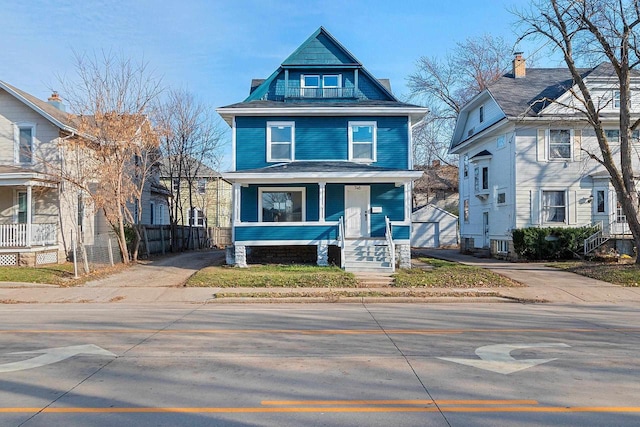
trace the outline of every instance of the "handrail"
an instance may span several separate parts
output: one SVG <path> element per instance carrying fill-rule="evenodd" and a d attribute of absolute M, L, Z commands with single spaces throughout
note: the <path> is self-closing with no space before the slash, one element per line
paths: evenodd
<path fill-rule="evenodd" d="M 392 272 L 395 272 L 395 245 L 393 241 L 392 230 L 391 222 L 387 216 L 385 216 L 385 235 L 388 245 L 390 253 Z"/>
<path fill-rule="evenodd" d="M 603 234 L 603 222 L 598 220 L 594 225 L 597 229 L 595 233 L 585 239 L 583 245 L 583 249 L 584 255 L 586 255 L 601 245 L 608 240 L 608 237 Z"/>
<path fill-rule="evenodd" d="M 344 218 L 341 216 L 339 219 L 339 229 L 338 238 L 341 250 L 341 268 L 345 268 L 345 258 L 346 254 L 345 247 L 346 247 L 345 240 L 345 231 Z"/>

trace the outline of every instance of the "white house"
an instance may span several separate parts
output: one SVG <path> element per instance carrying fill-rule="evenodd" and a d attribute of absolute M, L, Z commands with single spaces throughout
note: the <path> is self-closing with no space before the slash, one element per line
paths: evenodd
<path fill-rule="evenodd" d="M 513 62 L 513 70 L 472 99 L 460 112 L 449 152 L 459 155 L 460 223 L 461 250 L 490 250 L 493 255 L 513 255 L 511 230 L 528 227 L 568 227 L 602 224 L 602 234 L 589 249 L 609 237 L 615 236 L 619 250 L 631 250 L 626 219 L 617 205 L 615 193 L 604 168 L 588 156 L 587 152 L 600 153 L 594 131 L 574 106 L 581 105 L 572 95 L 573 80 L 568 69 L 527 69 L 524 58 L 518 52 Z M 620 94 L 617 88 L 617 78 L 608 63 L 580 70 L 601 112 L 601 119 L 607 129 L 606 134 L 615 156 L 619 146 L 619 110 Z M 632 96 L 632 110 L 640 110 L 640 96 Z M 640 153 L 640 141 L 634 132 L 635 149 Z M 640 77 L 636 76 L 637 84 L 640 89 Z"/>

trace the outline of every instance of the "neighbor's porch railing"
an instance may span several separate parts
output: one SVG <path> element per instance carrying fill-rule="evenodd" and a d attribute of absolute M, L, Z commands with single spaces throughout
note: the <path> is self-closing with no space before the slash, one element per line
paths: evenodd
<path fill-rule="evenodd" d="M 18 247 L 45 246 L 57 244 L 57 225 L 52 222 L 47 224 L 31 224 L 30 233 L 27 233 L 27 224 L 0 224 L 0 247 Z"/>

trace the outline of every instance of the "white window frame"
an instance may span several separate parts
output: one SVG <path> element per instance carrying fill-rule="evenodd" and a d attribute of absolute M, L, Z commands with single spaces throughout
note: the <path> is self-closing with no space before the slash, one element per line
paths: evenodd
<path fill-rule="evenodd" d="M 612 103 L 611 105 L 613 109 L 619 109 L 620 107 L 620 90 L 613 90 L 612 95 Z"/>
<path fill-rule="evenodd" d="M 574 141 L 574 129 L 568 128 L 553 128 L 546 130 L 546 146 L 547 160 L 553 162 L 555 161 L 560 162 L 564 162 L 573 161 Z M 551 156 L 551 131 L 565 131 L 569 130 L 569 157 L 553 158 Z"/>
<path fill-rule="evenodd" d="M 604 131 L 608 142 L 614 144 L 619 144 L 620 142 L 620 130 L 619 128 L 615 129 L 611 128 L 605 128 Z M 609 132 L 618 132 L 617 140 L 611 140 L 607 134 Z"/>
<path fill-rule="evenodd" d="M 302 192 L 301 205 L 301 221 L 277 222 L 264 222 L 266 224 L 300 224 L 306 222 L 306 187 L 258 187 L 258 222 L 263 223 L 263 202 L 262 204 L 263 196 L 263 192 Z"/>
<path fill-rule="evenodd" d="M 13 223 L 19 223 L 20 205 L 19 206 L 20 200 L 20 195 L 24 193 L 25 203 L 27 203 L 27 190 L 14 190 L 14 202 Z M 31 222 L 33 222 L 35 214 L 35 198 L 32 198 L 31 209 Z M 29 222 L 28 218 L 26 218 L 27 213 L 29 210 L 25 204 L 26 213 L 25 211 L 25 224 Z"/>
<path fill-rule="evenodd" d="M 15 164 L 31 165 L 34 164 L 34 158 L 36 135 L 36 124 L 29 122 L 21 122 L 14 125 L 14 160 Z M 20 129 L 31 129 L 31 158 L 29 162 L 20 162 Z"/>
<path fill-rule="evenodd" d="M 477 194 L 482 193 L 486 193 L 489 191 L 490 185 L 489 181 L 490 177 L 489 165 L 476 165 L 474 169 L 474 189 Z M 486 188 L 485 186 L 484 173 L 486 169 Z"/>
<path fill-rule="evenodd" d="M 468 198 L 467 198 L 463 200 L 463 220 L 465 223 L 469 223 L 469 218 L 470 202 Z"/>
<path fill-rule="evenodd" d="M 318 97 L 318 92 L 320 89 L 322 81 L 322 77 L 318 74 L 301 74 L 300 79 L 300 93 L 301 97 L 314 98 Z M 317 77 L 318 81 L 317 85 L 307 86 L 304 80 L 308 77 Z M 306 91 L 311 89 L 315 89 L 315 91 Z"/>
<path fill-rule="evenodd" d="M 322 87 L 325 88 L 338 88 L 342 87 L 342 75 L 340 74 L 325 74 L 327 75 L 322 75 Z M 337 77 L 337 85 L 333 86 L 334 85 L 327 85 L 325 82 L 325 78 L 327 78 L 328 77 Z"/>
<path fill-rule="evenodd" d="M 505 240 L 496 240 L 496 252 L 499 254 L 508 254 L 509 245 L 509 241 Z"/>
<path fill-rule="evenodd" d="M 568 206 L 568 193 L 566 189 L 560 189 L 546 188 L 540 190 L 540 202 L 539 204 L 540 208 L 539 212 L 540 218 L 540 223 L 546 225 L 553 225 L 568 224 L 569 215 Z M 558 221 L 547 221 L 545 216 L 544 192 L 560 192 L 564 194 L 564 219 L 562 222 Z"/>
<path fill-rule="evenodd" d="M 607 205 L 608 205 L 607 194 L 608 192 L 606 188 L 595 188 L 593 193 L 593 197 L 592 201 L 593 205 L 593 213 L 596 215 L 604 215 L 608 212 Z M 603 210 L 601 211 L 598 210 L 598 193 L 601 193 L 603 198 Z"/>
<path fill-rule="evenodd" d="M 370 163 L 377 161 L 377 121 L 349 121 L 348 124 L 348 160 L 353 162 Z M 353 128 L 361 126 L 372 126 L 372 159 L 355 159 L 353 156 L 353 149 L 354 143 L 353 138 Z M 355 144 L 360 144 L 364 145 L 365 143 L 357 142 Z"/>
<path fill-rule="evenodd" d="M 469 175 L 469 158 L 468 154 L 465 154 L 463 157 L 463 178 L 467 179 Z"/>
<path fill-rule="evenodd" d="M 266 125 L 267 153 L 266 152 L 267 162 L 290 162 L 294 161 L 295 157 L 295 121 L 268 121 Z M 276 127 L 283 127 L 286 126 L 291 126 L 291 142 L 285 144 L 290 144 L 290 158 L 276 158 L 272 157 L 272 145 L 283 145 L 286 143 L 272 143 L 271 138 L 271 128 Z"/>

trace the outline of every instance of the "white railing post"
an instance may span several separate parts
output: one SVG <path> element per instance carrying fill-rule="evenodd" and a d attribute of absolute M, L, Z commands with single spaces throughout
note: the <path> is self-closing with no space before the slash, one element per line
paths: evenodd
<path fill-rule="evenodd" d="M 388 217 L 389 216 L 385 216 L 385 237 L 386 237 L 390 253 L 391 260 L 392 272 L 395 272 L 395 245 L 393 241 L 391 223 Z"/>
<path fill-rule="evenodd" d="M 338 229 L 339 234 L 338 237 L 340 245 L 341 251 L 341 268 L 345 268 L 345 258 L 346 254 L 345 241 L 345 233 L 344 218 L 341 216 L 339 219 L 339 224 L 338 222 L 339 230 Z"/>

